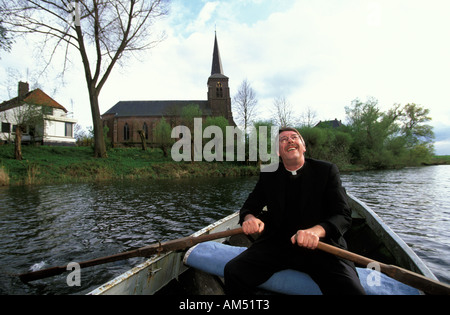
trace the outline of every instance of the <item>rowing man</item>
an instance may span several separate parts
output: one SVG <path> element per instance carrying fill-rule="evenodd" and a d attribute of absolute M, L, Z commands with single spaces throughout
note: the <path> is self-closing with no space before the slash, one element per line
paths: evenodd
<path fill-rule="evenodd" d="M 240 211 L 240 220 L 245 234 L 261 233 L 259 237 L 248 249 L 228 263 L 225 268 L 225 286 L 227 294 L 251 294 L 257 286 L 265 282 L 276 272 L 286 269 L 295 269 L 309 274 L 318 285 L 323 294 L 364 294 L 354 264 L 321 251 L 316 250 L 319 240 L 346 249 L 346 243 L 343 236 L 351 224 L 351 211 L 348 205 L 345 191 L 342 186 L 337 166 L 327 162 L 305 158 L 306 146 L 299 132 L 293 128 L 282 128 L 279 133 L 279 146 L 280 166 L 275 172 L 261 172 L 259 180 Z M 267 206 L 267 211 L 262 210 Z"/>

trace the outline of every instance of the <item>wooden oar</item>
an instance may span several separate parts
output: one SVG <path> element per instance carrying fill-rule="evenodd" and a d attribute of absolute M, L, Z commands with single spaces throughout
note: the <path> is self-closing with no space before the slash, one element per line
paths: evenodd
<path fill-rule="evenodd" d="M 202 235 L 195 237 L 192 236 L 147 246 L 134 250 L 110 256 L 95 259 L 78 263 L 80 268 L 84 268 L 97 265 L 123 260 L 135 257 L 149 257 L 153 255 L 170 251 L 182 250 L 200 243 L 217 239 L 224 238 L 234 235 L 243 233 L 242 228 L 238 228 L 211 234 Z M 28 282 L 53 276 L 61 274 L 67 270 L 67 265 L 63 266 L 59 266 L 18 275 L 22 282 Z"/>
<path fill-rule="evenodd" d="M 380 271 L 388 276 L 412 287 L 419 289 L 428 294 L 439 295 L 450 295 L 450 286 L 444 283 L 430 279 L 424 276 L 402 268 L 397 266 L 384 264 L 379 262 L 336 247 L 319 241 L 318 249 L 323 251 L 348 260 L 365 267 L 374 262 L 380 266 Z"/>

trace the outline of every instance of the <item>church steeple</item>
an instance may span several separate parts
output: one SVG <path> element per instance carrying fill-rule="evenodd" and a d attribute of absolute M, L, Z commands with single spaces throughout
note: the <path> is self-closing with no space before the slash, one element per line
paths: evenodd
<path fill-rule="evenodd" d="M 223 71 L 220 55 L 217 38 L 217 33 L 215 33 L 215 39 L 214 46 L 213 57 L 212 66 L 211 75 L 218 74 L 224 74 Z"/>
<path fill-rule="evenodd" d="M 229 78 L 224 75 L 222 66 L 217 37 L 217 32 L 215 36 L 213 56 L 211 75 L 208 79 L 207 86 L 208 84 L 208 102 L 213 116 L 223 116 L 229 121 L 230 125 L 236 126 L 235 125 L 232 115 L 231 106 L 231 101 L 229 85 Z"/>

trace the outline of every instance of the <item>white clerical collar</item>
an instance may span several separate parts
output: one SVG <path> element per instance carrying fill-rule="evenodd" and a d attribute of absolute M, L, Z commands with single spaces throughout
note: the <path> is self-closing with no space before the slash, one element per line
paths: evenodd
<path fill-rule="evenodd" d="M 293 170 L 288 170 L 285 166 L 285 169 L 293 175 L 295 175 L 293 176 L 297 175 L 297 171 L 299 171 L 303 166 L 303 165 L 298 168 L 299 169 Z"/>

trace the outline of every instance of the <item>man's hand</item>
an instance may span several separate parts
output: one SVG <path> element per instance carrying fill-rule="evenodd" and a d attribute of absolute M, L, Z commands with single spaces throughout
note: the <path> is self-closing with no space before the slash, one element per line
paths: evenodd
<path fill-rule="evenodd" d="M 325 231 L 322 226 L 318 225 L 317 225 L 309 229 L 296 231 L 298 232 L 297 233 L 291 237 L 291 240 L 292 244 L 296 244 L 299 246 L 304 247 L 310 249 L 316 249 L 320 238 L 325 237 L 326 232 Z"/>
<path fill-rule="evenodd" d="M 264 229 L 264 224 L 261 220 L 250 214 L 249 214 L 245 216 L 244 221 L 242 225 L 243 231 L 246 235 L 257 233 L 261 233 Z"/>

